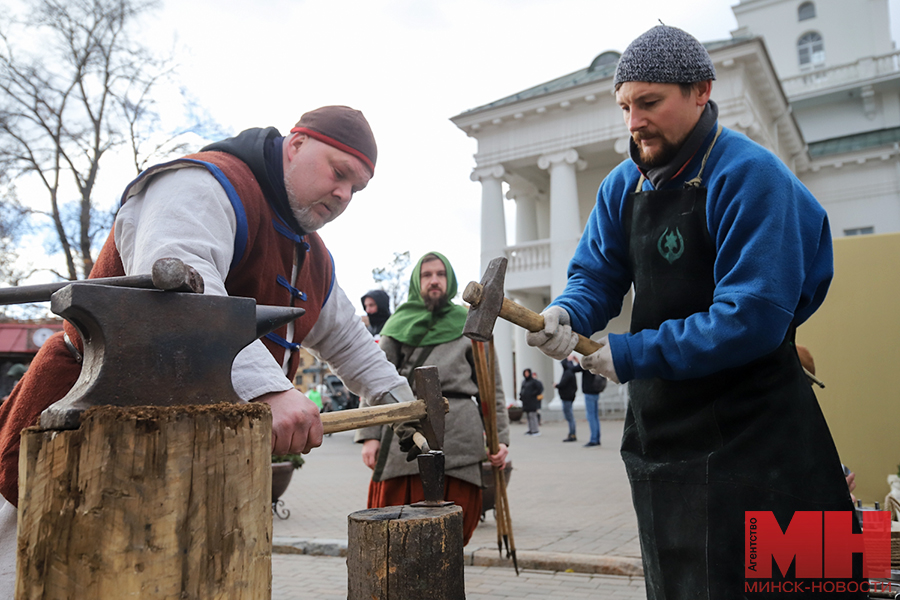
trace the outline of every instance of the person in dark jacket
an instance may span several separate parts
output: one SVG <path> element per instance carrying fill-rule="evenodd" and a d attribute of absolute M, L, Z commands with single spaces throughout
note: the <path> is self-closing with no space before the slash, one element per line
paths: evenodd
<path fill-rule="evenodd" d="M 745 524 L 748 510 L 773 513 L 785 528 L 797 511 L 838 511 L 852 515 L 853 506 L 834 440 L 793 345 L 797 330 L 824 302 L 834 271 L 829 215 L 779 156 L 719 122 L 719 109 L 711 97 L 716 70 L 705 46 L 685 31 L 660 24 L 636 38 L 620 56 L 612 85 L 629 134 L 629 157 L 612 170 L 599 187 L 597 199 L 567 270 L 567 285 L 544 312 L 544 330 L 526 334 L 526 342 L 558 361 L 569 355 L 577 344 L 575 333 L 590 336 L 605 329 L 620 312 L 629 289 L 630 329 L 599 339 L 600 349 L 583 357 L 584 368 L 630 387 L 620 452 L 629 478 L 638 526 L 648 600 L 686 600 L 742 597 L 746 578 Z M 754 598 L 791 596 L 781 591 L 802 589 L 801 580 L 772 581 L 772 594 L 752 594 Z M 860 566 L 840 598 L 866 597 Z"/>
<path fill-rule="evenodd" d="M 556 386 L 558 394 L 563 404 L 563 412 L 569 426 L 569 431 L 568 436 L 562 442 L 572 442 L 577 441 L 576 434 L 576 425 L 573 412 L 573 403 L 578 387 L 576 374 L 581 368 L 579 364 L 577 356 L 573 354 L 561 361 L 563 372 L 559 382 Z"/>
<path fill-rule="evenodd" d="M 536 436 L 540 435 L 538 411 L 541 407 L 541 403 L 543 392 L 543 384 L 535 377 L 530 369 L 525 369 L 523 372 L 524 379 L 520 391 L 519 398 L 522 403 L 523 410 L 527 417 L 528 429 L 524 435 L 532 435 Z"/>
<path fill-rule="evenodd" d="M 371 290 L 361 297 L 361 302 L 366 313 L 362 319 L 368 331 L 378 340 L 381 330 L 388 319 L 391 316 L 389 296 L 386 292 L 380 289 Z"/>
<path fill-rule="evenodd" d="M 588 370 L 582 369 L 582 389 L 585 399 L 586 414 L 590 430 L 590 440 L 584 447 L 593 447 L 601 445 L 600 437 L 601 433 L 598 409 L 599 394 L 606 388 L 607 382 L 606 378 L 601 375 L 596 375 Z"/>

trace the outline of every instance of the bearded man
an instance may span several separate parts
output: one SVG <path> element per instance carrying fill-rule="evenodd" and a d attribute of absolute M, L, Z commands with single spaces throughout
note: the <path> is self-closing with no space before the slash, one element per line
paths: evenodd
<path fill-rule="evenodd" d="M 635 39 L 621 56 L 614 79 L 616 98 L 631 136 L 631 159 L 619 164 L 601 183 L 595 205 L 569 267 L 567 286 L 544 313 L 545 329 L 525 337 L 551 357 L 564 359 L 577 343 L 573 331 L 590 337 L 620 312 L 624 296 L 634 287 L 631 332 L 604 337 L 601 349 L 583 359 L 582 366 L 615 382 L 631 382 L 621 452 L 629 476 L 640 535 L 648 599 L 745 599 L 744 531 L 746 511 L 771 511 L 785 530 L 796 511 L 852 511 L 850 497 L 833 440 L 794 348 L 795 330 L 822 305 L 833 274 L 830 228 L 825 210 L 776 155 L 742 135 L 718 124 L 718 108 L 711 98 L 715 70 L 708 52 L 693 36 L 675 27 L 657 26 Z"/>
<path fill-rule="evenodd" d="M 379 345 L 391 363 L 397 367 L 399 374 L 412 382 L 414 370 L 422 365 L 438 367 L 442 393 L 450 403 L 450 411 L 446 414 L 444 448 L 446 458 L 445 499 L 463 507 L 464 543 L 468 543 L 480 519 L 482 504 L 481 462 L 488 458 L 493 466 L 505 468 L 509 442 L 508 417 L 499 371 L 495 375 L 496 415 L 500 443 L 498 454 L 487 457 L 485 448 L 484 431 L 480 410 L 475 398 L 478 394 L 471 341 L 462 334 L 468 310 L 451 302 L 458 289 L 456 276 L 448 260 L 438 252 L 430 252 L 419 260 L 411 275 L 408 301 L 399 307 L 382 329 Z M 373 470 L 368 499 L 368 508 L 410 504 L 424 499 L 417 463 L 409 460 L 396 443 L 391 443 L 392 435 L 390 428 L 374 427 L 360 430 L 355 438 L 363 443 L 362 456 L 364 463 Z"/>

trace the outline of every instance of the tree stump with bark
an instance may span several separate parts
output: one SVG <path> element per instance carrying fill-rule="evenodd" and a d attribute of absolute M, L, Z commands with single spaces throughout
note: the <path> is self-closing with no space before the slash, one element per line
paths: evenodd
<path fill-rule="evenodd" d="M 426 507 L 400 506 L 359 511 L 349 515 L 348 554 L 348 600 L 465 600 L 463 545 L 463 522 L 461 506 L 451 505 L 444 507 Z"/>
<path fill-rule="evenodd" d="M 31 428 L 23 432 L 20 459 L 20 484 L 16 600 L 59 599 L 97 600 L 115 598 L 187 598 L 253 600 L 271 598 L 271 413 L 266 405 L 221 405 L 123 408 L 106 406 L 86 410 L 78 430 L 52 431 Z"/>

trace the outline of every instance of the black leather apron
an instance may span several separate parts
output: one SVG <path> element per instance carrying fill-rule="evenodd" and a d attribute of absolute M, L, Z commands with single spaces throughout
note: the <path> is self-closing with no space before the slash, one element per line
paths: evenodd
<path fill-rule="evenodd" d="M 658 378 L 632 381 L 621 450 L 631 484 L 638 520 L 648 599 L 722 600 L 773 596 L 744 592 L 744 510 L 771 510 L 785 529 L 795 510 L 853 510 L 831 434 L 797 357 L 791 329 L 778 349 L 745 365 L 696 379 L 671 381 Z M 624 222 L 635 289 L 631 332 L 658 328 L 663 321 L 709 311 L 713 299 L 715 248 L 706 223 L 706 191 L 700 180 L 712 144 L 703 159 L 700 173 L 682 189 L 641 192 L 642 179 L 627 203 Z"/>

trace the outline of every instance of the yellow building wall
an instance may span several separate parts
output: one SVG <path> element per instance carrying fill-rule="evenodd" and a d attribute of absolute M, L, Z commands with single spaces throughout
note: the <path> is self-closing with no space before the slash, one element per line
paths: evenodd
<path fill-rule="evenodd" d="M 813 354 L 817 375 L 826 385 L 825 389 L 815 388 L 842 461 L 856 473 L 856 497 L 868 505 L 883 501 L 890 488 L 886 481 L 888 474 L 897 474 L 900 457 L 900 233 L 846 237 L 834 240 L 835 276 L 824 305 L 797 332 L 797 343 L 807 346 Z"/>

